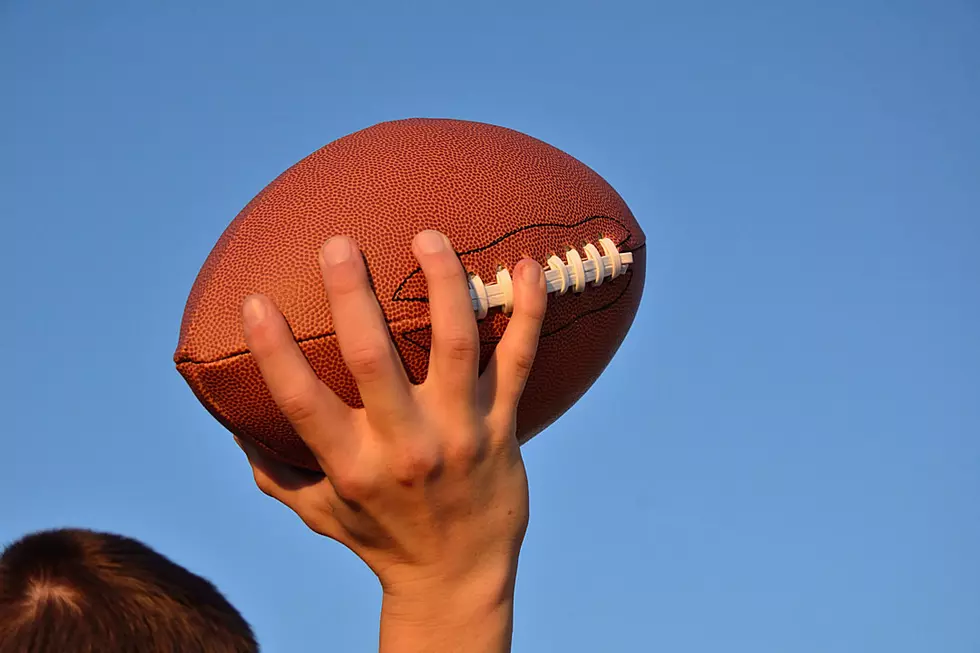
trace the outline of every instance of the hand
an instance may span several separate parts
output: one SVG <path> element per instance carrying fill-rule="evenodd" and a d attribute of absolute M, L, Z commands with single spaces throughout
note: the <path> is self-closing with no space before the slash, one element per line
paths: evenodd
<path fill-rule="evenodd" d="M 332 238 L 321 250 L 320 265 L 342 355 L 358 385 L 365 408 L 352 410 L 317 377 L 293 338 L 286 321 L 267 297 L 250 296 L 242 307 L 246 341 L 275 401 L 319 462 L 325 475 L 314 476 L 268 459 L 248 442 L 239 442 L 249 458 L 258 487 L 296 512 L 310 528 L 349 547 L 378 575 L 383 591 L 382 650 L 430 650 L 405 645 L 414 636 L 425 638 L 443 628 L 438 650 L 509 650 L 513 594 L 518 556 L 528 522 L 528 485 L 515 430 L 516 409 L 535 354 L 547 300 L 542 267 L 532 260 L 522 260 L 514 269 L 514 311 L 485 373 L 479 376 L 479 338 L 465 272 L 445 236 L 429 230 L 418 235 L 412 247 L 427 280 L 432 328 L 432 345 L 428 375 L 424 384 L 411 385 L 388 333 L 386 322 L 368 281 L 367 270 L 355 243 L 344 237 Z M 500 633 L 474 638 L 472 628 L 493 623 L 506 633 L 506 648 Z"/>

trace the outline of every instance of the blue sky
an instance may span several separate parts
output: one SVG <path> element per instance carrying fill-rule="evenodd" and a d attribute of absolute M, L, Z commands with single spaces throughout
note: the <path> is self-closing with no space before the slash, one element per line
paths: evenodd
<path fill-rule="evenodd" d="M 591 165 L 622 193 L 647 233 L 649 282 L 639 316 L 622 350 L 592 391 L 557 424 L 526 447 L 533 512 L 519 577 L 515 651 L 976 652 L 980 646 L 980 53 L 980 8 L 969 0 L 781 2 L 362 3 L 153 2 L 78 3 L 0 2 L 0 187 L 3 197 L 0 332 L 3 471 L 0 475 L 0 541 L 45 527 L 77 524 L 139 537 L 219 585 L 251 621 L 268 651 L 369 651 L 375 646 L 380 592 L 371 574 L 347 551 L 310 533 L 291 513 L 255 491 L 245 460 L 227 435 L 198 404 L 170 363 L 184 301 L 199 266 L 226 224 L 249 199 L 284 168 L 333 139 L 383 120 L 413 116 L 454 117 L 503 124 L 550 142 Z"/>

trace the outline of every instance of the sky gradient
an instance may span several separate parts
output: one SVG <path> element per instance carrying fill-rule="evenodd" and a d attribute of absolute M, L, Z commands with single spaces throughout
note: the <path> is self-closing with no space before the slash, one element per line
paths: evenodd
<path fill-rule="evenodd" d="M 980 647 L 980 47 L 980 9 L 974 1 L 522 3 L 340 3 L 37 2 L 0 0 L 0 189 L 2 198 L 0 436 L 0 542 L 36 529 L 70 525 L 117 531 L 143 540 L 218 585 L 253 624 L 266 651 L 370 651 L 376 644 L 380 591 L 373 576 L 351 553 L 309 532 L 293 514 L 256 491 L 242 453 L 193 397 L 170 361 L 186 296 L 201 263 L 226 225 L 251 197 L 289 165 L 333 139 L 380 121 L 415 116 L 463 118 L 508 126 L 547 141 L 592 166 L 622 194 L 648 235 L 648 281 L 639 316 L 619 354 L 584 400 L 524 449 L 531 484 L 532 516 L 518 583 L 515 651 L 975 653 Z"/>

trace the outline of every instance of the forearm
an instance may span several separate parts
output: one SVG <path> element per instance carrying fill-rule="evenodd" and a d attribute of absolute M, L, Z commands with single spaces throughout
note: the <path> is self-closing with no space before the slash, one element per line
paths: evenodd
<path fill-rule="evenodd" d="M 514 586 L 513 577 L 500 582 L 434 587 L 411 593 L 385 594 L 382 607 L 379 652 L 384 653 L 504 653 L 510 652 L 513 626 Z"/>

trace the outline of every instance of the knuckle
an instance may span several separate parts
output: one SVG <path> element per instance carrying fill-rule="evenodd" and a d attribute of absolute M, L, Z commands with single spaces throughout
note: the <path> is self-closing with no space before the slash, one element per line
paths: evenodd
<path fill-rule="evenodd" d="M 447 335 L 443 340 L 443 345 L 446 352 L 449 357 L 454 360 L 470 360 L 478 356 L 480 351 L 479 339 L 475 332 L 467 331 L 457 331 Z"/>
<path fill-rule="evenodd" d="M 478 463 L 486 457 L 487 453 L 487 448 L 486 443 L 481 441 L 475 437 L 459 437 L 452 440 L 446 447 L 446 464 L 458 467 L 469 468 Z"/>
<path fill-rule="evenodd" d="M 253 475 L 255 483 L 260 492 L 269 497 L 273 498 L 277 498 L 277 489 L 275 483 L 266 475 L 258 473 L 254 473 Z"/>
<path fill-rule="evenodd" d="M 371 342 L 364 342 L 352 347 L 344 354 L 344 358 L 350 371 L 358 378 L 369 381 L 379 378 L 382 374 L 385 367 L 384 363 L 387 353 L 385 345 L 381 343 Z"/>
<path fill-rule="evenodd" d="M 446 251 L 440 254 L 435 255 L 429 260 L 428 264 L 424 270 L 424 274 L 428 282 L 432 282 L 442 285 L 457 285 L 465 287 L 468 281 L 467 276 L 459 260 L 453 252 Z"/>
<path fill-rule="evenodd" d="M 263 356 L 267 356 L 276 350 L 280 341 L 276 327 L 272 320 L 266 319 L 249 325 L 246 329 L 246 333 L 248 344 L 254 355 Z"/>
<path fill-rule="evenodd" d="M 436 277 L 442 280 L 454 283 L 465 283 L 467 279 L 465 272 L 463 268 L 455 254 L 451 252 L 447 252 L 439 258 L 434 273 Z"/>
<path fill-rule="evenodd" d="M 336 527 L 334 520 L 318 514 L 313 514 L 297 513 L 297 515 L 304 524 L 314 532 L 318 534 L 338 541 L 343 543 L 341 535 Z"/>
<path fill-rule="evenodd" d="M 332 266 L 330 267 L 329 273 L 324 276 L 325 287 L 328 293 L 335 295 L 345 295 L 360 291 L 367 285 L 366 275 L 360 270 L 352 260 Z"/>
<path fill-rule="evenodd" d="M 503 446 L 510 446 L 514 439 L 516 431 L 516 411 L 509 407 L 500 406 L 495 409 L 488 418 L 488 427 L 490 434 L 491 448 L 495 451 L 499 449 Z"/>
<path fill-rule="evenodd" d="M 402 484 L 409 485 L 435 477 L 442 471 L 444 464 L 443 454 L 435 447 L 428 447 L 416 445 L 403 447 L 391 468 L 395 480 Z"/>
<path fill-rule="evenodd" d="M 547 301 L 542 297 L 540 301 L 525 302 L 525 304 L 521 309 L 524 316 L 529 321 L 538 329 L 543 322 L 545 317 L 547 306 Z"/>
<path fill-rule="evenodd" d="M 317 412 L 315 400 L 315 393 L 311 388 L 305 387 L 284 395 L 283 394 L 278 403 L 281 411 L 286 418 L 295 423 L 301 423 L 310 421 Z"/>
<path fill-rule="evenodd" d="M 539 328 L 545 317 L 547 306 L 547 298 L 539 293 L 536 291 L 522 293 L 518 296 L 515 305 L 515 314 L 528 322 L 535 329 Z"/>
<path fill-rule="evenodd" d="M 520 380 L 525 380 L 529 377 L 532 370 L 535 358 L 535 351 L 521 348 L 516 348 L 511 354 L 511 365 L 514 373 Z"/>
<path fill-rule="evenodd" d="M 376 477 L 363 471 L 347 470 L 336 473 L 331 477 L 331 481 L 338 496 L 349 501 L 361 502 L 369 499 L 377 494 L 378 483 Z"/>

